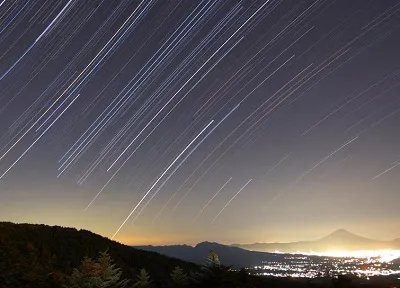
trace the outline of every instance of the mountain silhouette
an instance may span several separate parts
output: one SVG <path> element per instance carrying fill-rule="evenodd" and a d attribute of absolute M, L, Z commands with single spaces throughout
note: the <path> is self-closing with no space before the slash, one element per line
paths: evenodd
<path fill-rule="evenodd" d="M 352 233 L 344 229 L 338 229 L 322 239 L 326 238 L 331 239 L 333 239 L 331 238 L 342 240 L 350 240 L 357 239 L 355 240 L 363 239 L 367 239 Z"/>
<path fill-rule="evenodd" d="M 339 229 L 322 238 L 312 241 L 304 241 L 285 243 L 264 243 L 242 244 L 224 245 L 213 242 L 201 242 L 194 246 L 184 245 L 150 246 L 134 246 L 137 248 L 144 250 L 156 252 L 172 257 L 200 264 L 204 264 L 206 260 L 205 256 L 211 250 L 217 253 L 222 264 L 238 268 L 258 265 L 264 261 L 281 261 L 288 255 L 282 253 L 292 253 L 323 252 L 331 250 L 337 250 L 354 251 L 361 250 L 400 249 L 400 239 L 396 239 L 392 241 L 382 241 L 366 238 L 355 234 L 343 229 Z M 319 256 L 312 256 L 317 259 Z M 274 253 L 277 251 L 281 253 Z"/>
<path fill-rule="evenodd" d="M 400 249 L 400 241 L 396 239 L 392 241 L 382 241 L 363 237 L 350 232 L 344 229 L 339 229 L 322 238 L 312 241 L 306 241 L 283 243 L 264 243 L 242 244 L 233 244 L 232 246 L 254 251 L 271 252 L 276 252 L 276 251 L 289 253 L 298 252 L 322 252 L 336 250 L 354 251 L 361 250 L 372 250 L 393 249 L 395 250 Z"/>
<path fill-rule="evenodd" d="M 238 268 L 258 265 L 266 260 L 273 260 L 278 261 L 283 260 L 284 256 L 281 254 L 250 251 L 238 247 L 228 246 L 213 242 L 201 242 L 194 246 L 182 245 L 160 246 L 135 246 L 134 248 L 142 249 L 143 250 L 157 252 L 165 255 L 200 264 L 205 264 L 207 255 L 212 249 L 219 257 L 219 259 L 222 264 Z"/>

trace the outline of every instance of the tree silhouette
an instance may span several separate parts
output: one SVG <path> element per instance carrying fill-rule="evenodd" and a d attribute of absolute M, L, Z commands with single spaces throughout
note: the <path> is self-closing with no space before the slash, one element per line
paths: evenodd
<path fill-rule="evenodd" d="M 68 284 L 64 287 L 71 288 L 125 288 L 129 281 L 121 278 L 122 272 L 120 268 L 116 268 L 107 252 L 101 252 L 97 260 L 97 261 L 91 259 L 87 257 L 84 258 L 80 267 L 74 269 L 70 277 L 67 278 Z"/>
<path fill-rule="evenodd" d="M 188 284 L 189 280 L 188 276 L 181 267 L 178 266 L 177 265 L 171 273 L 171 278 L 173 285 L 173 287 L 186 287 Z"/>
<path fill-rule="evenodd" d="M 218 255 L 212 250 L 208 253 L 207 260 L 207 265 L 213 267 L 220 267 L 221 265 Z"/>
<path fill-rule="evenodd" d="M 191 278 L 194 286 L 205 287 L 231 287 L 232 283 L 232 279 L 233 274 L 230 270 L 230 267 L 221 264 L 218 256 L 212 249 L 208 254 L 205 265 L 201 267 L 200 272 L 192 273 Z"/>
<path fill-rule="evenodd" d="M 134 287 L 142 288 L 143 287 L 147 287 L 149 286 L 151 282 L 150 277 L 146 269 L 142 268 L 143 269 L 140 269 L 139 273 L 135 278 L 136 280 L 133 286 Z"/>

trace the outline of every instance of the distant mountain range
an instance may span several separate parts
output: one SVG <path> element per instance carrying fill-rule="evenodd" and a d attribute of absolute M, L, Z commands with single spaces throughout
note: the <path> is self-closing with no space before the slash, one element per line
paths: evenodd
<path fill-rule="evenodd" d="M 360 250 L 378 250 L 389 249 L 400 250 L 400 238 L 390 241 L 381 241 L 367 238 L 356 235 L 344 229 L 339 229 L 327 236 L 314 241 L 306 241 L 283 243 L 265 243 L 243 244 L 233 244 L 232 246 L 254 251 L 271 252 L 275 252 L 277 251 L 285 253 L 308 252 L 321 252 L 335 250 L 355 251 Z"/>
<path fill-rule="evenodd" d="M 142 249 L 143 250 L 157 252 L 164 255 L 181 259 L 199 264 L 205 264 L 207 254 L 212 250 L 217 254 L 222 264 L 226 265 L 230 265 L 236 268 L 240 268 L 258 265 L 266 260 L 273 260 L 280 261 L 284 259 L 284 255 L 283 254 L 249 251 L 241 248 L 224 245 L 212 242 L 202 242 L 193 247 L 194 246 L 182 245 L 160 246 L 135 246 L 134 248 Z"/>
<path fill-rule="evenodd" d="M 211 249 L 217 253 L 222 264 L 231 265 L 235 268 L 246 267 L 258 265 L 264 261 L 282 261 L 287 255 L 281 253 L 321 252 L 332 250 L 347 250 L 345 251 L 368 250 L 395 249 L 400 250 L 400 239 L 389 241 L 381 241 L 365 238 L 354 234 L 345 230 L 341 229 L 321 239 L 314 241 L 308 241 L 285 243 L 265 243 L 243 244 L 234 244 L 229 246 L 211 242 L 202 242 L 193 247 L 188 245 L 152 246 L 134 246 L 137 248 L 144 250 L 157 252 L 165 255 L 200 264 L 205 264 L 205 256 Z M 317 258 L 319 256 L 309 256 Z M 279 253 L 273 253 L 277 251 L 281 252 Z"/>

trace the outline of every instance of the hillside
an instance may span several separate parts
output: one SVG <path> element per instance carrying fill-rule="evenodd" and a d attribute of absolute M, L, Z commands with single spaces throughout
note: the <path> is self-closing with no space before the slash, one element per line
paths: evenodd
<path fill-rule="evenodd" d="M 400 249 L 400 243 L 398 240 L 388 241 L 380 241 L 359 236 L 343 229 L 339 229 L 327 236 L 314 241 L 306 241 L 283 243 L 264 243 L 242 244 L 232 244 L 232 246 L 254 251 L 273 252 L 277 251 L 289 253 L 299 252 L 320 252 L 332 250 L 343 250 L 350 251 L 363 250 Z"/>
<path fill-rule="evenodd" d="M 0 222 L 0 287 L 28 287 L 32 288 L 39 287 L 59 287 L 65 280 L 65 276 L 70 274 L 72 269 L 79 266 L 84 256 L 96 258 L 99 252 L 107 250 L 118 267 L 122 268 L 124 277 L 130 279 L 141 268 L 145 268 L 150 274 L 156 287 L 163 283 L 167 283 L 171 272 L 175 266 L 179 266 L 187 271 L 199 269 L 197 265 L 153 252 L 143 251 L 115 242 L 89 231 L 53 226 L 26 224 L 15 224 L 7 222 Z"/>

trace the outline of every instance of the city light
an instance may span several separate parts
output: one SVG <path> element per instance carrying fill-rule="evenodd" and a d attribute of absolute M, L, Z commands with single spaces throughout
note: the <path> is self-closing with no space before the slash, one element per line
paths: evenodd
<path fill-rule="evenodd" d="M 317 253 L 286 254 L 283 258 L 279 260 L 265 261 L 260 265 L 250 268 L 250 273 L 257 275 L 283 277 L 315 278 L 320 277 L 332 277 L 349 274 L 364 278 L 375 276 L 379 276 L 400 275 L 400 264 L 394 262 L 393 260 L 400 257 L 400 251 L 396 250 L 377 250 L 373 251 L 332 251 Z"/>

